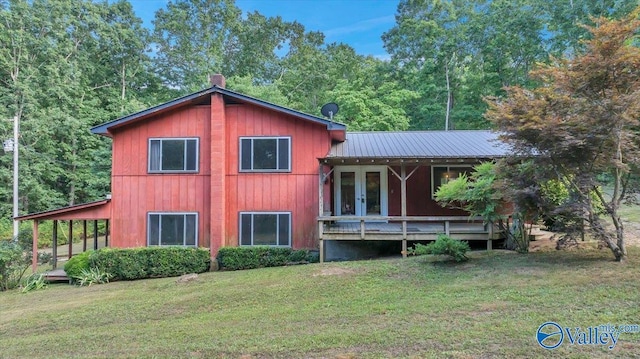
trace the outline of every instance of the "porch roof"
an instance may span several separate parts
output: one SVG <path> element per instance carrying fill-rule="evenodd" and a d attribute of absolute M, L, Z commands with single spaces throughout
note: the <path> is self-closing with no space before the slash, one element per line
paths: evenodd
<path fill-rule="evenodd" d="M 26 220 L 83 220 L 106 219 L 110 219 L 110 199 L 105 199 L 103 200 L 64 207 L 41 212 L 28 214 L 16 217 L 14 218 L 19 221 Z"/>
<path fill-rule="evenodd" d="M 510 152 L 508 146 L 499 140 L 497 132 L 482 130 L 455 130 L 453 131 L 415 131 L 393 132 L 347 132 L 345 141 L 340 143 L 334 143 L 325 159 L 347 160 L 352 159 L 484 159 L 506 157 Z"/>

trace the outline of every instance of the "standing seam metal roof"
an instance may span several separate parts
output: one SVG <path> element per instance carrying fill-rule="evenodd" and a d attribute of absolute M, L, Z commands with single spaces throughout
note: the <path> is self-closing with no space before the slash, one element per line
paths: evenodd
<path fill-rule="evenodd" d="M 346 141 L 334 144 L 326 158 L 335 159 L 364 158 L 486 158 L 503 157 L 509 154 L 509 149 L 507 145 L 498 139 L 498 134 L 492 131 L 476 130 L 455 130 L 451 131 L 416 131 L 394 132 L 347 132 Z"/>

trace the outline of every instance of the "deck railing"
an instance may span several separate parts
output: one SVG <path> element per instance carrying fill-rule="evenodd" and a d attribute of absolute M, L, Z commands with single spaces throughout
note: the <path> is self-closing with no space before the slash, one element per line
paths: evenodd
<path fill-rule="evenodd" d="M 324 240 L 403 240 L 403 256 L 406 252 L 407 240 L 435 240 L 439 234 L 445 234 L 455 239 L 468 240 L 487 240 L 487 249 L 491 250 L 495 232 L 493 225 L 484 223 L 482 217 L 456 216 L 336 216 L 326 215 L 317 217 L 320 243 L 322 253 Z M 390 226 L 384 224 L 400 224 L 400 229 L 396 226 Z M 433 224 L 437 226 L 424 226 Z"/>
<path fill-rule="evenodd" d="M 450 235 L 452 231 L 452 223 L 482 223 L 483 219 L 480 217 L 458 216 L 363 216 L 321 216 L 317 218 L 319 225 L 319 236 L 322 240 L 324 236 L 326 226 L 338 222 L 355 222 L 359 223 L 360 235 L 361 239 L 365 239 L 366 233 L 366 223 L 375 222 L 392 222 L 401 224 L 401 233 L 404 239 L 409 234 L 408 227 L 409 223 L 443 224 L 441 231 L 435 230 L 431 233 L 441 233 L 446 235 Z M 480 233 L 487 234 L 490 238 L 493 233 L 493 226 L 483 223 L 483 228 L 481 231 L 476 230 L 472 233 Z"/>

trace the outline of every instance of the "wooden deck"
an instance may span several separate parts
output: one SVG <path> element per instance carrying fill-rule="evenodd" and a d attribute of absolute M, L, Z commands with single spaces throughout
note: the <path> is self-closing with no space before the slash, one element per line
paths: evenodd
<path fill-rule="evenodd" d="M 459 236 L 467 238 L 458 238 L 470 240 L 478 239 L 487 240 L 488 231 L 482 223 L 450 223 L 448 230 L 445 223 L 430 223 L 408 222 L 406 231 L 407 235 L 407 239 L 422 237 L 425 239 L 435 239 L 438 234 L 444 234 L 448 232 L 450 236 L 455 237 Z M 365 239 L 381 239 L 385 240 L 394 239 L 402 239 L 403 230 L 402 228 L 403 224 L 396 222 L 364 222 Z M 335 222 L 325 226 L 324 231 L 324 239 L 334 239 L 331 237 L 350 237 L 355 234 L 358 238 L 339 238 L 342 239 L 361 239 L 361 225 L 357 222 Z"/>
<path fill-rule="evenodd" d="M 477 218 L 457 217 L 349 217 L 318 217 L 321 228 L 321 239 L 326 240 L 436 240 L 439 234 L 445 234 L 455 239 L 464 240 L 485 240 L 494 239 L 494 230 Z"/>
<path fill-rule="evenodd" d="M 471 218 L 462 216 L 414 216 L 410 217 L 390 216 L 364 217 L 360 216 L 319 216 L 318 225 L 320 244 L 320 261 L 324 260 L 324 241 L 329 240 L 381 240 L 402 241 L 402 254 L 406 257 L 408 241 L 427 241 L 436 240 L 440 234 L 444 234 L 456 240 L 475 241 L 486 241 L 487 250 L 492 250 L 492 240 L 500 238 L 500 234 L 490 225 L 483 223 L 482 219 L 478 217 Z"/>

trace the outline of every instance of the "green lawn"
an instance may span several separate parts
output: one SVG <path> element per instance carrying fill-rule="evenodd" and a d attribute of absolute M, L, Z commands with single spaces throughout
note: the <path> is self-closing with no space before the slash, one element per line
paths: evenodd
<path fill-rule="evenodd" d="M 602 324 L 640 324 L 640 248 L 631 247 L 628 262 L 621 264 L 613 262 L 610 251 L 583 250 L 568 252 L 540 252 L 523 255 L 501 251 L 472 253 L 470 262 L 459 264 L 438 263 L 433 259 L 417 258 L 319 264 L 232 272 L 205 273 L 193 282 L 178 284 L 174 278 L 115 283 L 85 287 L 54 285 L 45 290 L 23 294 L 17 291 L 0 293 L 0 358 L 101 357 L 302 358 L 446 357 L 450 358 L 563 357 L 640 357 L 640 334 L 622 334 L 613 351 L 597 346 L 572 346 L 565 343 L 551 352 L 541 348 L 534 339 L 538 326 L 547 321 L 555 321 L 565 327 L 584 327 Z"/>

